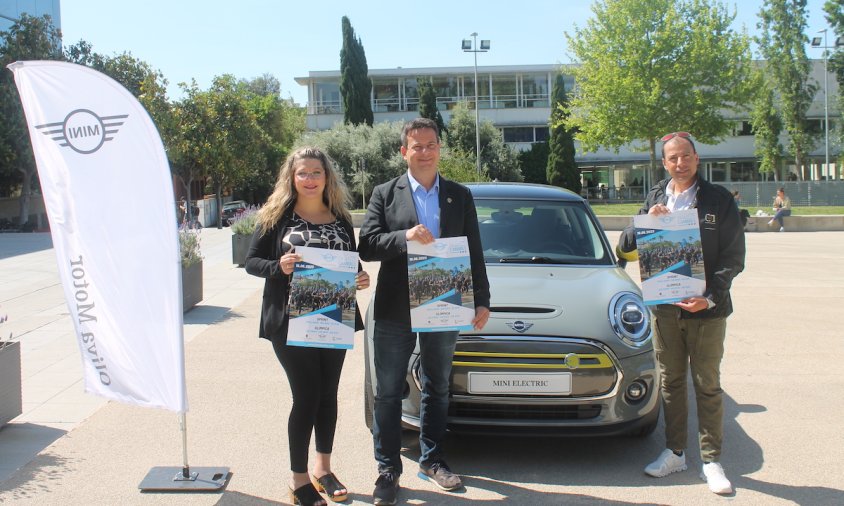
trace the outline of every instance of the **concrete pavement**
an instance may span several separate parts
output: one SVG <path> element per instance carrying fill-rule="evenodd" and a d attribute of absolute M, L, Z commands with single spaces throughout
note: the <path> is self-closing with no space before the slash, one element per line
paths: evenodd
<path fill-rule="evenodd" d="M 415 477 L 418 446 L 412 433 L 407 433 L 400 501 L 413 504 L 711 504 L 722 501 L 738 504 L 844 504 L 844 445 L 840 444 L 844 379 L 838 370 L 844 358 L 844 344 L 837 321 L 844 298 L 844 232 L 748 234 L 748 268 L 733 284 L 736 312 L 729 322 L 723 381 L 726 397 L 724 466 L 738 492 L 725 499 L 711 494 L 697 476 L 700 463 L 695 451 L 689 451 L 689 471 L 657 480 L 645 476 L 641 470 L 663 447 L 661 425 L 650 438 L 532 439 L 449 438 L 448 457 L 453 469 L 465 475 L 466 491 L 447 495 Z M 12 318 L 0 330 L 15 333 L 23 344 L 25 413 L 0 432 L 0 504 L 279 504 L 286 500 L 287 461 L 286 418 L 290 403 L 286 381 L 268 343 L 256 338 L 261 281 L 230 265 L 228 231 L 204 230 L 205 302 L 186 316 L 186 367 L 190 408 L 187 419 L 189 460 L 192 466 L 230 466 L 233 475 L 224 492 L 204 494 L 141 494 L 136 487 L 151 467 L 181 465 L 181 443 L 176 414 L 101 401 L 82 393 L 80 361 L 56 274 L 55 259 L 48 240 L 15 246 L 0 234 L 0 309 Z M 358 332 L 355 349 L 348 353 L 340 388 L 340 415 L 334 458 L 334 469 L 351 490 L 349 503 L 368 504 L 375 476 L 371 439 L 363 423 L 363 336 Z M 694 447 L 696 426 L 691 422 L 689 442 Z M 627 266 L 635 280 L 637 264 Z M 366 307 L 368 292 L 358 299 Z M 374 275 L 378 265 L 365 266 Z M 619 233 L 608 232 L 613 243 Z"/>

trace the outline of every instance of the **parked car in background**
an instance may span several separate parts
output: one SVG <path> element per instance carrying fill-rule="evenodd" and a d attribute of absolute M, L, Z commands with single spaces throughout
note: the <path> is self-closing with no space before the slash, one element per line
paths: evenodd
<path fill-rule="evenodd" d="M 491 291 L 491 317 L 482 331 L 461 331 L 456 347 L 451 378 L 449 430 L 510 435 L 647 435 L 655 429 L 660 409 L 659 380 L 651 338 L 651 319 L 638 287 L 618 265 L 606 236 L 586 200 L 570 191 L 551 186 L 510 183 L 467 184 L 474 197 Z M 407 428 L 419 428 L 420 415 L 419 347 L 408 362 L 402 421 Z M 376 382 L 372 349 L 374 304 L 370 302 L 365 334 L 365 422 L 371 429 Z"/>
<path fill-rule="evenodd" d="M 248 206 L 246 202 L 242 200 L 236 200 L 223 204 L 222 213 L 222 222 L 224 226 L 230 226 L 230 220 L 236 216 L 236 215 L 245 211 Z"/>

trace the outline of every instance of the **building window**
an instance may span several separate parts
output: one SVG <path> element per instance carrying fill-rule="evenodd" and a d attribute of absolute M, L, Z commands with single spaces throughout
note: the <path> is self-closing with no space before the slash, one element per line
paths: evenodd
<path fill-rule="evenodd" d="M 394 112 L 399 111 L 399 83 L 397 78 L 391 79 L 372 79 L 372 85 L 374 101 L 373 102 L 373 112 Z"/>
<path fill-rule="evenodd" d="M 403 80 L 404 94 L 403 93 L 404 103 L 403 110 L 410 111 L 418 111 L 418 79 L 428 79 L 428 77 L 420 77 L 418 78 L 407 78 Z"/>
<path fill-rule="evenodd" d="M 478 99 L 480 103 L 480 109 L 490 109 L 489 84 L 489 75 L 478 75 Z M 474 108 L 475 91 L 474 84 L 474 75 L 463 77 L 463 95 L 466 99 L 470 109 Z"/>
<path fill-rule="evenodd" d="M 504 127 L 502 129 L 504 141 L 508 143 L 530 143 L 534 142 L 534 127 Z"/>
<path fill-rule="evenodd" d="M 336 114 L 343 113 L 339 87 L 339 82 L 315 82 L 315 95 L 316 99 L 314 104 L 315 114 Z"/>
<path fill-rule="evenodd" d="M 753 135 L 751 122 L 747 121 L 737 121 L 734 123 L 732 135 L 735 136 L 749 136 Z"/>
<path fill-rule="evenodd" d="M 522 77 L 523 87 L 522 91 L 523 95 L 523 103 L 525 108 L 549 107 L 549 101 L 548 78 L 547 74 L 527 74 Z"/>
<path fill-rule="evenodd" d="M 493 108 L 517 108 L 517 98 L 516 75 L 492 75 Z"/>
<path fill-rule="evenodd" d="M 758 171 L 755 162 L 749 161 L 743 162 L 735 162 L 731 163 L 730 177 L 730 181 L 738 182 L 747 181 L 755 181 L 758 177 Z"/>
<path fill-rule="evenodd" d="M 546 142 L 549 138 L 549 127 L 535 127 L 535 142 Z"/>

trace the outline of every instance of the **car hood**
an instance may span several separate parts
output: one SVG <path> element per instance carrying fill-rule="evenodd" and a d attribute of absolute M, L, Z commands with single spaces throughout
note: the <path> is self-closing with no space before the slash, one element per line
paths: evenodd
<path fill-rule="evenodd" d="M 586 339 L 599 341 L 611 347 L 619 357 L 637 354 L 650 349 L 650 345 L 640 348 L 633 348 L 625 344 L 616 336 L 609 323 L 609 305 L 613 296 L 620 292 L 641 293 L 639 288 L 620 268 L 613 266 L 488 265 L 487 270 L 491 293 L 491 317 L 481 333 L 486 335 L 551 336 Z"/>

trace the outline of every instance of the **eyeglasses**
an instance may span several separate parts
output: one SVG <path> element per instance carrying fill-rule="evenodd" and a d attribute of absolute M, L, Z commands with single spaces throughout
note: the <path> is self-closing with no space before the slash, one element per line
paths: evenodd
<path fill-rule="evenodd" d="M 687 139 L 691 137 L 691 134 L 687 132 L 679 131 L 681 132 L 675 132 L 664 135 L 660 140 L 661 142 L 665 142 L 670 140 L 676 137 L 686 138 Z"/>
<path fill-rule="evenodd" d="M 303 180 L 310 180 L 308 179 L 315 180 L 322 179 L 325 175 L 325 171 L 315 171 L 313 172 L 299 172 L 295 173 L 296 179 Z"/>

